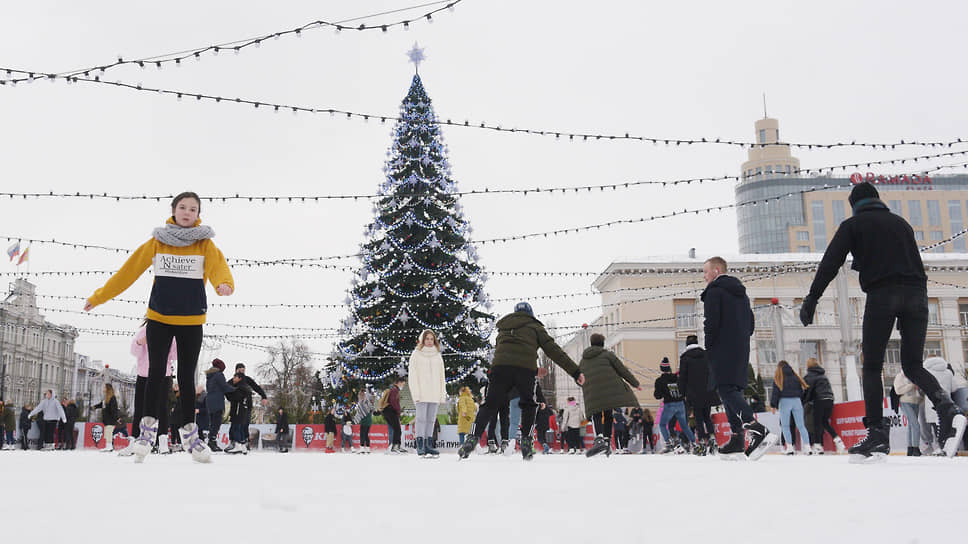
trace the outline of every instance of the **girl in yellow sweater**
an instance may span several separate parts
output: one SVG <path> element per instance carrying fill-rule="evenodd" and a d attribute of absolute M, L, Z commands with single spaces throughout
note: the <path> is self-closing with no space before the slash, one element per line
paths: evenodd
<path fill-rule="evenodd" d="M 151 239 L 140 246 L 105 284 L 87 299 L 84 310 L 88 311 L 122 293 L 152 264 L 155 277 L 148 304 L 146 330 L 149 364 L 145 395 L 145 412 L 140 424 L 140 435 L 132 447 L 136 462 L 140 464 L 153 447 L 158 429 L 157 418 L 166 407 L 167 393 L 164 389 L 167 359 L 172 340 L 176 340 L 178 360 L 177 379 L 180 390 L 195 391 L 194 377 L 203 337 L 202 325 L 205 321 L 207 308 L 205 282 L 209 281 L 221 297 L 231 295 L 234 290 L 233 278 L 223 255 L 211 240 L 215 233 L 211 227 L 200 225 L 200 198 L 194 192 L 184 192 L 174 198 L 171 205 L 172 215 L 163 227 L 154 229 Z M 183 403 L 178 425 L 182 443 L 196 462 L 210 462 L 211 451 L 201 438 L 194 422 L 194 404 Z"/>

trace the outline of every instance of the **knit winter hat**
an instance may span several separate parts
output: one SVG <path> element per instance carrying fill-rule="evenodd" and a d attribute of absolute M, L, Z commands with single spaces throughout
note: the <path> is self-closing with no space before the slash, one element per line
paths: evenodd
<path fill-rule="evenodd" d="M 852 207 L 859 201 L 870 198 L 879 198 L 879 193 L 872 183 L 864 182 L 854 186 L 848 198 L 849 202 Z"/>
<path fill-rule="evenodd" d="M 534 315 L 533 310 L 531 306 L 528 302 L 518 302 L 514 308 L 514 312 L 522 312 L 527 314 L 533 317 Z"/>
<path fill-rule="evenodd" d="M 217 358 L 212 361 L 212 366 L 219 369 L 220 371 L 224 371 L 226 367 L 225 363 L 220 359 Z"/>
<path fill-rule="evenodd" d="M 671 365 L 669 360 L 668 357 L 664 357 L 661 362 L 660 365 L 660 371 L 665 372 L 671 372 Z"/>
<path fill-rule="evenodd" d="M 240 362 L 235 365 L 235 369 L 237 372 L 240 368 L 244 369 L 245 368 L 245 364 Z"/>

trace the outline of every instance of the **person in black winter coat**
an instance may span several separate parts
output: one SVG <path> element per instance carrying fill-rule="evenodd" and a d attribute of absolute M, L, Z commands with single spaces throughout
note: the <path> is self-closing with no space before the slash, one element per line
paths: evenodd
<path fill-rule="evenodd" d="M 941 440 L 946 455 L 954 456 L 968 420 L 937 380 L 923 365 L 923 352 L 928 322 L 927 279 L 912 227 L 901 217 L 895 214 L 881 201 L 874 185 L 865 182 L 854 186 L 848 199 L 853 215 L 842 222 L 828 245 L 800 311 L 800 319 L 805 327 L 812 323 L 818 301 L 845 261 L 848 253 L 853 255 L 852 269 L 858 271 L 860 286 L 867 296 L 864 316 L 862 345 L 863 355 L 862 377 L 868 435 L 848 450 L 859 461 L 881 460 L 890 453 L 889 424 L 883 418 L 883 393 L 882 370 L 888 343 L 896 322 L 901 334 L 900 353 L 902 373 L 932 401 L 939 416 Z"/>
<path fill-rule="evenodd" d="M 210 425 L 208 433 L 208 445 L 213 452 L 221 451 L 217 443 L 219 430 L 222 424 L 225 405 L 226 395 L 235 392 L 236 388 L 228 384 L 224 376 L 225 365 L 223 361 L 217 358 L 212 361 L 212 366 L 205 371 L 206 379 L 206 405 L 208 410 Z"/>
<path fill-rule="evenodd" d="M 777 439 L 760 423 L 755 420 L 751 409 L 743 396 L 747 381 L 747 369 L 749 362 L 750 338 L 754 332 L 755 320 L 745 288 L 738 279 L 727 274 L 727 262 L 720 257 L 712 257 L 704 262 L 703 269 L 707 286 L 700 297 L 704 304 L 704 328 L 706 353 L 713 382 L 725 408 L 732 434 L 729 442 L 719 450 L 728 457 L 743 452 L 752 460 L 759 459 Z M 749 432 L 749 447 L 744 448 L 744 430 Z"/>
<path fill-rule="evenodd" d="M 28 435 L 31 425 L 30 412 L 33 408 L 28 404 L 23 406 L 19 421 L 19 426 L 20 432 L 19 436 L 21 443 L 22 450 L 27 451 L 29 444 Z"/>
<path fill-rule="evenodd" d="M 66 449 L 72 450 L 76 448 L 76 440 L 74 434 L 74 427 L 79 415 L 79 410 L 74 400 L 69 399 L 65 408 L 65 415 L 67 420 L 65 424 L 65 429 Z"/>
<path fill-rule="evenodd" d="M 268 407 L 268 400 L 267 395 L 263 389 L 250 377 L 246 373 L 246 368 L 244 363 L 236 363 L 236 373 L 241 374 L 244 382 L 250 390 L 249 394 L 250 398 L 246 404 L 248 412 L 243 418 L 243 427 L 242 431 L 244 439 L 247 443 L 249 436 L 249 423 L 251 419 L 250 415 L 253 404 L 251 398 L 253 392 L 261 395 L 261 404 Z"/>
<path fill-rule="evenodd" d="M 281 406 L 278 411 L 278 415 L 275 430 L 279 451 L 283 453 L 288 452 L 289 448 L 289 427 L 287 414 Z"/>
<path fill-rule="evenodd" d="M 535 421 L 537 438 L 542 447 L 542 453 L 546 454 L 550 453 L 550 446 L 548 442 L 548 432 L 550 428 L 550 418 L 554 412 L 552 408 L 546 404 L 540 404 Z"/>
<path fill-rule="evenodd" d="M 698 453 L 705 453 L 706 449 L 715 446 L 715 431 L 711 418 L 711 407 L 718 402 L 718 398 L 712 387 L 706 353 L 698 343 L 697 335 L 689 335 L 686 340 L 686 348 L 680 356 L 679 373 L 679 390 L 685 393 L 686 404 L 692 406 L 696 427 Z"/>
<path fill-rule="evenodd" d="M 230 400 L 230 447 L 225 449 L 226 453 L 247 453 L 246 439 L 244 432 L 249 414 L 249 407 L 252 391 L 246 383 L 242 374 L 236 373 L 228 383 L 235 390 L 225 395 L 226 400 Z"/>
<path fill-rule="evenodd" d="M 808 387 L 804 394 L 804 403 L 813 403 L 813 432 L 810 433 L 811 445 L 813 452 L 819 454 L 823 454 L 823 433 L 825 429 L 831 436 L 839 453 L 845 451 L 845 446 L 830 422 L 835 398 L 829 379 L 826 377 L 824 368 L 820 365 L 816 358 L 808 358 L 807 363 L 807 372 L 804 379 Z"/>

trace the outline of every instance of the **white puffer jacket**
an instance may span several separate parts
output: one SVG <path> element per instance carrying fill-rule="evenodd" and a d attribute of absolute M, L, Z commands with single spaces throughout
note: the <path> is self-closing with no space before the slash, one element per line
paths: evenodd
<path fill-rule="evenodd" d="M 561 426 L 562 429 L 577 428 L 581 428 L 582 416 L 582 409 L 577 403 L 573 405 L 569 404 L 564 408 Z"/>
<path fill-rule="evenodd" d="M 931 357 L 924 361 L 924 366 L 937 380 L 942 390 L 950 394 L 952 390 L 953 373 L 948 369 L 948 364 L 942 357 Z M 925 402 L 925 418 L 928 423 L 939 423 L 938 415 L 934 409 L 932 401 L 926 395 Z"/>
<path fill-rule="evenodd" d="M 409 360 L 408 375 L 408 382 L 413 402 L 442 403 L 446 401 L 446 391 L 443 359 L 439 350 L 435 347 L 427 347 L 421 346 L 413 352 Z"/>
<path fill-rule="evenodd" d="M 964 388 L 968 388 L 968 379 L 966 379 L 965 368 L 963 363 L 957 361 L 949 363 L 954 372 L 952 387 L 952 392 L 954 392 Z"/>
<path fill-rule="evenodd" d="M 921 403 L 924 397 L 919 388 L 904 375 L 903 372 L 899 372 L 895 377 L 893 385 L 896 392 L 900 397 L 900 401 L 903 403 L 915 404 L 916 405 Z"/>

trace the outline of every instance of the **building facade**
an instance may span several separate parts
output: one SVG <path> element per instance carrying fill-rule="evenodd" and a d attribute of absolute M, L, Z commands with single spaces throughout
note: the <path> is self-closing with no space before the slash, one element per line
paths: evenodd
<path fill-rule="evenodd" d="M 738 207 L 737 214 L 740 253 L 748 254 L 795 253 L 823 252 L 839 225 L 851 212 L 847 199 L 853 185 L 867 180 L 877 186 L 883 200 L 893 212 L 904 217 L 914 228 L 916 238 L 924 246 L 946 239 L 968 226 L 968 175 L 937 175 L 895 170 L 898 166 L 876 166 L 873 171 L 857 172 L 842 176 L 808 176 L 801 173 L 799 160 L 792 156 L 789 146 L 780 142 L 777 119 L 765 118 L 756 122 L 757 143 L 762 146 L 750 148 L 748 160 L 741 166 L 741 179 L 735 190 L 737 205 L 778 197 L 784 197 L 766 204 Z M 957 238 L 952 243 L 936 248 L 934 252 L 967 253 L 968 249 L 965 238 Z M 834 188 L 783 196 L 825 186 Z"/>
<path fill-rule="evenodd" d="M 814 326 L 804 327 L 799 323 L 797 308 L 808 291 L 821 254 L 798 254 L 725 256 L 730 273 L 744 282 L 756 316 L 755 334 L 750 338 L 751 362 L 769 391 L 777 361 L 785 359 L 802 374 L 808 358 L 816 357 L 825 368 L 838 402 L 848 399 L 846 355 L 855 357 L 859 374 L 859 343 L 866 295 L 860 290 L 856 272 L 847 273 L 847 315 L 840 315 L 838 290 L 832 282 L 819 303 Z M 636 393 L 643 406 L 658 407 L 652 387 L 662 357 L 669 357 L 675 370 L 688 335 L 702 336 L 702 304 L 698 297 L 705 285 L 702 274 L 703 257 L 652 258 L 612 263 L 592 285 L 601 293 L 602 316 L 562 346 L 576 361 L 588 343 L 588 335 L 598 331 L 606 336 L 606 347 L 614 351 L 643 383 L 643 391 Z M 924 356 L 940 356 L 950 361 L 965 361 L 968 353 L 968 282 L 964 281 L 968 265 L 968 255 L 950 254 L 923 254 L 928 275 L 929 323 Z M 889 343 L 884 370 L 886 391 L 900 368 L 899 334 L 895 329 Z M 846 320 L 848 339 L 844 342 L 840 320 Z"/>

